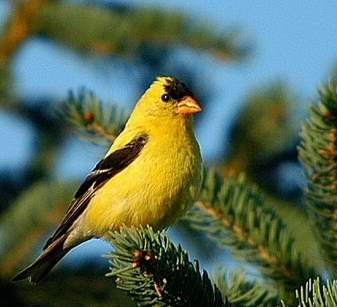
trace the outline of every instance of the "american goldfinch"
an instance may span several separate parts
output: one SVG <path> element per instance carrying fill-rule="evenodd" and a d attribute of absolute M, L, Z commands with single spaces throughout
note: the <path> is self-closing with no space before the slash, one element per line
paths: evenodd
<path fill-rule="evenodd" d="M 160 230 L 170 225 L 190 207 L 200 188 L 201 178 L 202 161 L 199 147 L 193 131 L 192 114 L 202 111 L 201 107 L 191 92 L 185 84 L 172 77 L 159 77 L 142 96 L 136 105 L 124 129 L 116 139 L 103 159 L 98 163 L 79 188 L 75 195 L 65 216 L 54 233 L 48 240 L 41 255 L 29 266 L 12 279 L 16 281 L 27 278 L 33 282 L 38 282 L 50 271 L 63 256 L 73 248 L 83 242 L 93 238 L 104 238 L 109 231 L 116 230 L 123 226 L 151 225 L 155 229 Z"/>

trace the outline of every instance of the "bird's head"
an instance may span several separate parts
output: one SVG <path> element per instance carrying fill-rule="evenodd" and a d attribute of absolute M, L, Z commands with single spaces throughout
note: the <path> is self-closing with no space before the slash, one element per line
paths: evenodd
<path fill-rule="evenodd" d="M 182 82 L 172 77 L 158 77 L 144 94 L 137 105 L 135 109 L 148 118 L 167 119 L 179 119 L 185 120 L 191 117 L 191 115 L 202 111 L 201 106 L 187 86 Z"/>

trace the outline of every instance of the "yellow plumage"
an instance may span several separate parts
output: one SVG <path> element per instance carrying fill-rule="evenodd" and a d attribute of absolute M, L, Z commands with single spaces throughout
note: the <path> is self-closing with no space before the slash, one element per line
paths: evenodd
<path fill-rule="evenodd" d="M 133 163 L 124 171 L 118 174 L 104 186 L 98 192 L 93 200 L 83 221 L 89 232 L 94 229 L 102 236 L 109 229 L 122 224 L 130 225 L 149 224 L 158 229 L 172 224 L 192 203 L 191 189 L 195 192 L 199 189 L 201 161 L 198 145 L 194 139 L 191 125 L 185 126 L 183 122 L 175 121 L 173 126 L 171 120 L 163 120 L 154 127 L 148 127 L 146 131 L 149 135 L 149 142 L 137 159 L 137 163 Z M 129 134 L 121 134 L 119 142 L 129 141 Z M 165 133 L 166 129 L 170 129 L 170 133 Z"/>
<path fill-rule="evenodd" d="M 191 115 L 201 109 L 192 94 L 184 84 L 173 78 L 162 77 L 157 79 L 140 99 L 130 117 L 123 132 L 119 135 L 102 161 L 95 169 L 80 188 L 65 218 L 54 235 L 48 242 L 44 253 L 29 267 L 15 278 L 22 279 L 30 276 L 33 281 L 39 281 L 65 253 L 75 246 L 86 240 L 96 237 L 104 237 L 107 232 L 118 228 L 123 225 L 150 225 L 157 229 L 161 229 L 170 225 L 190 207 L 199 190 L 201 182 L 201 157 L 199 147 L 194 135 Z"/>

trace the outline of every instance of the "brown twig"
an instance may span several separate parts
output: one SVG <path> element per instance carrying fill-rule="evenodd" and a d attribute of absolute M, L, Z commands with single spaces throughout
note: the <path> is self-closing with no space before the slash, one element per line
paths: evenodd
<path fill-rule="evenodd" d="M 114 142 L 113 141 L 116 139 L 117 135 L 112 133 L 103 126 L 97 123 L 92 123 L 94 124 L 91 124 L 86 127 L 89 131 L 93 132 L 101 137 L 102 137 L 108 141 Z"/>

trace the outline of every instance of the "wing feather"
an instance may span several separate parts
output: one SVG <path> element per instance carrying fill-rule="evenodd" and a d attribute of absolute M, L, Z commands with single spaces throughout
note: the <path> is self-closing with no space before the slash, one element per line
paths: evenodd
<path fill-rule="evenodd" d="M 131 141 L 122 148 L 111 153 L 99 162 L 81 185 L 75 194 L 70 206 L 65 216 L 53 235 L 49 238 L 44 247 L 45 249 L 62 235 L 69 231 L 74 222 L 78 219 L 87 207 L 94 195 L 106 182 L 118 173 L 125 169 L 129 165 L 138 157 L 148 140 L 148 135 L 142 134 Z"/>

